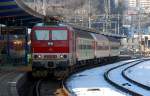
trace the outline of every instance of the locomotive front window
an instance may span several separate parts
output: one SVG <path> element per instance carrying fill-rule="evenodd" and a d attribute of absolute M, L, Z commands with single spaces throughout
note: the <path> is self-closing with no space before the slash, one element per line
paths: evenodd
<path fill-rule="evenodd" d="M 36 41 L 37 40 L 49 40 L 49 30 L 35 30 Z"/>
<path fill-rule="evenodd" d="M 52 40 L 67 40 L 67 30 L 51 30 L 52 34 Z"/>

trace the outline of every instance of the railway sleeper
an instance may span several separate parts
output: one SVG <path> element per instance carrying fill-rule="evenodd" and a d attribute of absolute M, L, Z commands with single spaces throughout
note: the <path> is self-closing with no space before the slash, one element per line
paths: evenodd
<path fill-rule="evenodd" d="M 69 74 L 69 68 L 59 69 L 57 68 L 54 72 L 54 77 L 58 78 L 60 80 L 68 76 Z"/>
<path fill-rule="evenodd" d="M 35 68 L 33 68 L 32 71 L 32 76 L 36 78 L 41 77 L 46 77 L 48 75 L 48 71 L 44 69 L 40 69 L 38 70 Z"/>

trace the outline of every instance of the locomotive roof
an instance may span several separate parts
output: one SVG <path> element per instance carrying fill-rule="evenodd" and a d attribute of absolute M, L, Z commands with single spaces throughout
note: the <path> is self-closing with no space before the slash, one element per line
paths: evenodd
<path fill-rule="evenodd" d="M 59 27 L 57 26 L 62 27 L 67 27 L 67 25 L 61 23 L 57 24 L 50 24 L 42 23 L 38 23 L 34 26 L 41 27 Z"/>

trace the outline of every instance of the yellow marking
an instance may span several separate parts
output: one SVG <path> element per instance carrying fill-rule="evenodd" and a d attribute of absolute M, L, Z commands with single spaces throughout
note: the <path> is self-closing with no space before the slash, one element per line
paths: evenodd
<path fill-rule="evenodd" d="M 66 94 L 65 93 L 63 90 L 64 89 L 56 89 L 58 90 L 54 93 L 55 95 L 56 96 L 69 96 Z"/>

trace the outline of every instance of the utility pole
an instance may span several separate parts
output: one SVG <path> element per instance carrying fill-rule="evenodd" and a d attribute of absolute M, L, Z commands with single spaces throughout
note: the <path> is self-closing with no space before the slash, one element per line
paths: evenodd
<path fill-rule="evenodd" d="M 142 54 L 142 49 L 141 42 L 142 44 L 141 31 L 141 9 L 139 0 L 137 0 L 137 3 L 136 1 L 138 8 L 138 34 L 139 46 L 139 50 L 141 56 Z"/>
<path fill-rule="evenodd" d="M 110 0 L 104 0 L 105 10 L 105 32 L 108 32 L 109 19 L 110 11 Z"/>
<path fill-rule="evenodd" d="M 88 17 L 89 25 L 88 25 L 90 29 L 91 27 L 91 0 L 89 0 L 89 12 Z"/>
<path fill-rule="evenodd" d="M 120 19 L 120 15 L 118 11 L 118 30 L 117 34 L 120 34 L 120 21 L 119 23 Z"/>

